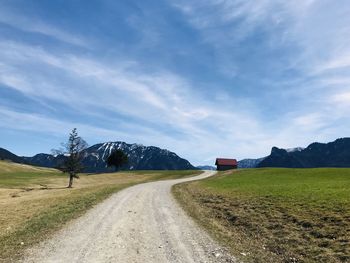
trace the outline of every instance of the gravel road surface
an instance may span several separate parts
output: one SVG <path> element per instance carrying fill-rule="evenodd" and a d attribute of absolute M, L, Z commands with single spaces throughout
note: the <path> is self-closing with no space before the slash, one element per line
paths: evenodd
<path fill-rule="evenodd" d="M 29 249 L 22 262 L 118 262 L 125 263 L 148 262 L 152 263 L 163 262 L 237 262 L 188 217 L 175 201 L 171 193 L 171 187 L 175 184 L 192 180 L 202 179 L 212 175 L 213 171 L 207 171 L 199 176 L 183 179 L 153 182 L 137 185 L 123 190 L 115 194 L 89 211 L 83 216 L 72 222 L 50 239 L 33 248 Z"/>

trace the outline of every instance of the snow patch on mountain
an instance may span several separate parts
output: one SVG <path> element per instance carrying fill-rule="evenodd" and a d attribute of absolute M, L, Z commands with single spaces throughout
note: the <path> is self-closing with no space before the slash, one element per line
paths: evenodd
<path fill-rule="evenodd" d="M 306 148 L 300 147 L 296 147 L 294 148 L 289 148 L 285 149 L 288 153 L 295 152 L 299 152 L 305 149 Z"/>

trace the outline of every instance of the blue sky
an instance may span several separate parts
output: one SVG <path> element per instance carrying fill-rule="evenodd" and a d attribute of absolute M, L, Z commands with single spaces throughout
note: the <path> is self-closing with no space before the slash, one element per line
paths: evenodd
<path fill-rule="evenodd" d="M 0 0 L 0 146 L 10 150 L 19 155 L 31 155 L 57 148 L 67 137 L 70 130 L 76 126 L 80 134 L 90 145 L 107 141 L 123 141 L 157 146 L 174 151 L 194 164 L 211 164 L 216 157 L 254 158 L 268 155 L 272 146 L 285 147 L 305 146 L 314 141 L 325 142 L 350 135 L 350 5 L 348 1 L 302 0 L 289 1 L 279 0 L 200 0 L 86 1 L 56 1 Z"/>

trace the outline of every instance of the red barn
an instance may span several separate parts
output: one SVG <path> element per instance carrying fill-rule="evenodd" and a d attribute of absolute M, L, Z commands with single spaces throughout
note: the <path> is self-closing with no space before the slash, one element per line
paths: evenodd
<path fill-rule="evenodd" d="M 237 169 L 237 160 L 235 159 L 229 159 L 221 158 L 217 158 L 215 164 L 217 166 L 217 170 L 219 171 L 223 171 L 233 169 Z"/>

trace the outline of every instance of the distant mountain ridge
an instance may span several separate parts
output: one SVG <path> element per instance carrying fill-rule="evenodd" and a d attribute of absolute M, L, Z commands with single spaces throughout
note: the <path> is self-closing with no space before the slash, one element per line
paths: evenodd
<path fill-rule="evenodd" d="M 238 168 L 242 169 L 243 168 L 256 168 L 260 162 L 266 158 L 267 157 L 261 157 L 263 158 L 253 159 L 243 159 L 239 161 L 238 162 Z"/>
<path fill-rule="evenodd" d="M 196 169 L 190 162 L 180 157 L 173 152 L 153 146 L 145 146 L 138 144 L 130 144 L 118 141 L 120 142 L 109 142 L 96 144 L 88 148 L 84 151 L 83 166 L 85 167 L 84 172 L 94 173 L 97 172 L 109 172 L 114 170 L 111 168 L 107 168 L 105 161 L 106 159 L 114 150 L 119 149 L 123 151 L 128 156 L 129 162 L 121 169 L 130 170 L 181 170 Z M 23 160 L 16 162 L 23 162 L 37 166 L 48 167 L 58 167 L 63 161 L 65 157 L 61 155 L 56 156 L 49 154 L 40 153 L 32 157 L 18 157 Z"/>
<path fill-rule="evenodd" d="M 216 170 L 216 167 L 209 165 L 199 165 L 201 166 L 196 166 L 197 169 L 202 170 Z"/>
<path fill-rule="evenodd" d="M 298 150 L 289 151 L 275 147 L 272 147 L 271 154 L 259 163 L 257 167 L 275 167 L 298 168 L 305 168 L 328 167 L 350 167 L 350 138 L 340 138 L 333 142 L 325 143 L 311 143 L 308 147 L 304 148 L 295 148 Z"/>
<path fill-rule="evenodd" d="M 3 148 L 0 148 L 0 159 L 3 160 L 10 160 L 17 163 L 22 163 L 25 161 L 22 158 Z"/>
<path fill-rule="evenodd" d="M 37 154 L 32 157 L 22 157 L 22 158 L 24 161 L 26 163 L 37 166 L 46 167 L 52 168 L 57 167 L 64 161 L 64 156 L 62 155 L 55 156 L 50 154 L 40 153 L 38 154 Z"/>

